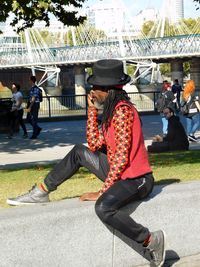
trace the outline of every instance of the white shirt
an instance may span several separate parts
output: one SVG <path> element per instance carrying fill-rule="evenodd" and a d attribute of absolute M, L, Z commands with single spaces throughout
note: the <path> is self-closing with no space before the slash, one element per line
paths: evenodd
<path fill-rule="evenodd" d="M 15 93 L 13 93 L 12 97 L 12 101 L 13 103 L 12 107 L 17 107 L 17 110 L 21 110 L 23 108 L 21 103 L 20 107 L 19 105 L 18 107 L 20 99 L 24 97 L 23 96 L 21 92 L 19 91 Z"/>

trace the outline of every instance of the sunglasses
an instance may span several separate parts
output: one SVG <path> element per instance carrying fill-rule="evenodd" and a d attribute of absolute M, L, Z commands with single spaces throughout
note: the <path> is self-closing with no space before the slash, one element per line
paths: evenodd
<path fill-rule="evenodd" d="M 164 115 L 167 115 L 171 113 L 172 112 L 163 112 Z"/>

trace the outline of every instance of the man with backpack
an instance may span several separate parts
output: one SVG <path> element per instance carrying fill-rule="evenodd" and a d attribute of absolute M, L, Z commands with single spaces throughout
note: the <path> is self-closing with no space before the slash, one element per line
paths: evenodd
<path fill-rule="evenodd" d="M 169 82 L 167 81 L 163 81 L 163 85 L 160 93 L 156 102 L 156 108 L 158 112 L 160 112 L 161 117 L 163 126 L 162 128 L 163 134 L 165 137 L 167 133 L 168 124 L 168 120 L 165 117 L 163 113 L 163 110 L 167 107 L 169 107 L 175 110 L 175 102 L 174 104 L 175 98 L 173 93 L 171 90 L 171 86 Z"/>
<path fill-rule="evenodd" d="M 28 104 L 27 109 L 27 118 L 28 122 L 32 125 L 33 129 L 33 133 L 30 139 L 36 139 L 40 133 L 42 129 L 42 128 L 38 126 L 38 114 L 40 106 L 40 102 L 42 101 L 41 95 L 41 90 L 36 84 L 36 78 L 35 76 L 31 76 L 30 79 L 31 84 L 32 84 L 29 94 Z"/>

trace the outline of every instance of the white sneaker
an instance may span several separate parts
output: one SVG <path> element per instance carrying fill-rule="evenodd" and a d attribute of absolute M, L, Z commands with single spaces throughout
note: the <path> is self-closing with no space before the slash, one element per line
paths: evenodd
<path fill-rule="evenodd" d="M 49 202 L 50 201 L 49 199 L 48 192 L 43 192 L 45 191 L 40 190 L 40 188 L 35 185 L 34 185 L 30 191 L 22 195 L 15 198 L 8 198 L 6 202 L 7 202 L 7 204 L 16 206 L 19 205 L 29 205 L 33 204 Z"/>
<path fill-rule="evenodd" d="M 151 234 L 151 240 L 148 246 L 147 247 L 150 251 L 150 252 L 152 259 L 150 262 L 150 266 L 153 267 L 159 267 L 163 266 L 163 264 L 165 260 L 165 235 L 164 231 L 160 230 L 159 231 L 153 232 Z"/>

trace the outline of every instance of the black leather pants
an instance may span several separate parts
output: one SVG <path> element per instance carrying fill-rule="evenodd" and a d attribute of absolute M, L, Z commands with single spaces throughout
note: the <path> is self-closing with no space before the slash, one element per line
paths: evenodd
<path fill-rule="evenodd" d="M 79 144 L 74 146 L 72 150 L 63 158 L 47 176 L 44 181 L 49 191 L 53 191 L 57 189 L 57 185 L 58 186 L 68 179 L 77 172 L 80 167 L 86 167 L 90 172 L 94 174 L 100 179 L 104 182 L 106 178 L 109 170 L 109 165 L 108 163 L 106 154 L 102 153 L 103 152 L 98 151 L 94 153 L 90 151 L 87 147 L 81 144 Z"/>
<path fill-rule="evenodd" d="M 149 236 L 149 230 L 136 222 L 121 208 L 127 205 L 128 203 L 145 198 L 152 190 L 154 180 L 152 174 L 147 174 L 136 179 L 121 180 L 114 183 L 105 193 L 100 196 L 95 205 L 95 211 L 99 218 L 104 222 L 133 240 L 141 243 Z M 99 151 L 93 153 L 85 145 L 75 145 L 73 149 L 69 152 L 61 162 L 57 164 L 53 170 L 48 174 L 44 181 L 49 191 L 55 190 L 62 183 L 76 173 L 81 166 L 85 167 L 103 181 L 105 180 L 109 171 L 109 166 L 106 154 Z"/>

